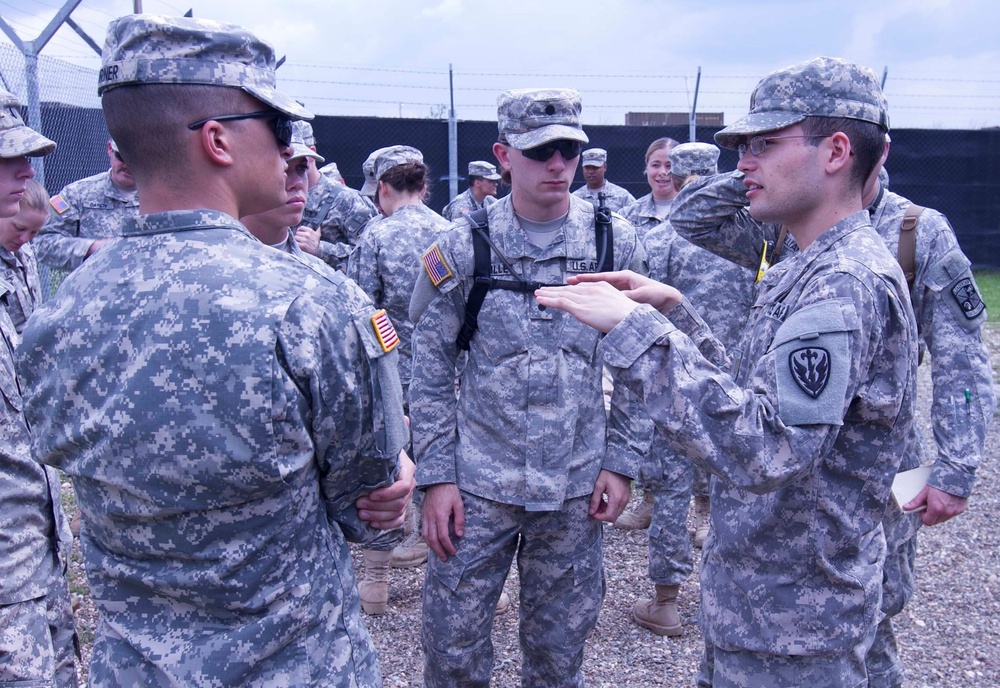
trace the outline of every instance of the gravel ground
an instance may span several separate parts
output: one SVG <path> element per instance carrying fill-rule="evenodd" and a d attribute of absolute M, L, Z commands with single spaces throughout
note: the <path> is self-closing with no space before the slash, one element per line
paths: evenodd
<path fill-rule="evenodd" d="M 920 532 L 917 568 L 917 588 L 912 601 L 896 621 L 902 654 L 908 667 L 906 688 L 973 687 L 1000 687 L 1000 530 L 994 525 L 1000 509 L 1000 481 L 997 458 L 1000 454 L 1000 423 L 994 421 L 987 440 L 986 457 L 969 510 L 959 518 Z M 607 594 L 597 628 L 588 642 L 584 670 L 588 685 L 606 687 L 689 686 L 698 666 L 703 640 L 697 624 L 698 586 L 696 576 L 682 585 L 680 604 L 685 633 L 680 638 L 661 638 L 633 624 L 630 610 L 639 597 L 651 594 L 652 587 L 646 579 L 647 555 L 646 533 L 605 528 Z M 422 653 L 419 640 L 420 592 L 424 568 L 392 571 L 389 612 L 366 620 L 377 647 L 387 687 L 422 686 Z M 517 571 L 513 571 L 506 588 L 513 601 L 511 611 L 497 618 L 492 632 L 496 655 L 493 677 L 494 686 L 519 686 L 520 655 L 517 632 Z M 88 660 L 97 615 L 89 598 L 77 545 L 71 566 L 71 588 L 77 608 L 76 619 L 84 649 L 84 660 Z M 1000 370 L 1000 326 L 986 329 L 995 371 Z M 930 399 L 928 365 L 923 365 L 920 378 L 920 400 Z M 72 508 L 72 492 L 65 482 L 67 504 Z M 926 417 L 926 402 L 920 416 Z"/>

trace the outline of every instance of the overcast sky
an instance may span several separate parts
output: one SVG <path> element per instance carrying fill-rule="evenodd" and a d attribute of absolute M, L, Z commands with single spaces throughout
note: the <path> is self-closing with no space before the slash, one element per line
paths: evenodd
<path fill-rule="evenodd" d="M 582 91 L 585 123 L 619 124 L 627 111 L 689 111 L 701 67 L 698 111 L 724 112 L 727 123 L 746 113 L 751 89 L 762 75 L 782 66 L 818 55 L 841 56 L 872 67 L 880 75 L 888 68 L 885 86 L 893 127 L 1000 127 L 1000 3 L 995 0 L 901 0 L 818 2 L 791 0 L 672 2 L 649 0 L 596 1 L 590 0 L 415 1 L 253 0 L 142 0 L 144 12 L 178 15 L 192 8 L 196 16 L 240 23 L 271 42 L 287 62 L 278 70 L 279 86 L 319 114 L 425 117 L 446 113 L 449 103 L 448 68 L 453 65 L 456 115 L 461 119 L 495 120 L 495 97 L 502 89 L 536 86 L 572 86 Z M 62 5 L 64 0 L 0 0 L 0 14 L 24 40 L 34 39 Z M 84 0 L 71 16 L 100 45 L 110 19 L 132 11 L 132 0 Z M 99 68 L 99 57 L 67 26 L 63 26 L 41 53 L 92 69 Z M 69 77 L 75 89 L 91 90 L 86 78 Z M 12 67 L 0 62 L 5 75 Z"/>

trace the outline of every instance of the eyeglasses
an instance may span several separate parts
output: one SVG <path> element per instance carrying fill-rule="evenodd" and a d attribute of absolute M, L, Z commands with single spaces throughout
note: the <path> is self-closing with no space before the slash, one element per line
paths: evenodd
<path fill-rule="evenodd" d="M 248 113 L 232 114 L 208 117 L 186 126 L 191 130 L 197 130 L 210 121 L 229 121 L 249 119 L 258 119 L 271 118 L 271 127 L 278 144 L 283 148 L 288 147 L 291 142 L 293 130 L 292 120 L 285 115 L 275 110 L 268 110 Z"/>
<path fill-rule="evenodd" d="M 537 161 L 546 162 L 558 151 L 564 159 L 568 160 L 576 158 L 581 154 L 583 147 L 582 142 L 566 139 L 560 139 L 538 146 L 520 151 L 524 157 Z"/>
<path fill-rule="evenodd" d="M 766 149 L 770 142 L 785 139 L 808 138 L 825 138 L 828 136 L 818 135 L 791 135 L 789 136 L 775 136 L 771 137 L 759 136 L 755 136 L 749 139 L 748 143 L 738 145 L 737 150 L 739 158 L 743 158 L 748 150 L 755 156 L 760 156 Z"/>

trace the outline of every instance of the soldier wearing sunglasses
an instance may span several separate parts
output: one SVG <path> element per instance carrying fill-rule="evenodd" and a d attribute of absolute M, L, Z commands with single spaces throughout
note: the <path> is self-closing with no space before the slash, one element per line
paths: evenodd
<path fill-rule="evenodd" d="M 110 165 L 107 171 L 71 183 L 50 199 L 51 214 L 33 243 L 37 258 L 49 267 L 67 271 L 74 270 L 87 258 L 120 235 L 123 221 L 138 214 L 139 205 L 135 181 L 114 140 L 108 140 L 106 148 Z"/>
<path fill-rule="evenodd" d="M 400 451 L 406 437 L 392 323 L 350 279 L 298 257 L 263 245 L 236 219 L 288 205 L 286 173 L 292 122 L 312 115 L 275 86 L 273 48 L 239 26 L 204 20 L 129 14 L 109 25 L 99 85 L 105 119 L 139 183 L 141 215 L 125 223 L 121 237 L 84 263 L 30 319 L 17 355 L 27 383 L 25 415 L 36 432 L 36 457 L 72 477 L 82 517 L 81 537 L 87 573 L 101 617 L 88 677 L 94 685 L 163 686 L 382 686 L 373 645 L 363 625 L 347 541 L 370 539 L 379 530 L 401 526 L 412 488 L 412 464 Z"/>
<path fill-rule="evenodd" d="M 613 398 L 610 419 L 606 421 L 595 332 L 554 309 L 540 309 L 526 283 L 563 283 L 571 276 L 595 271 L 604 253 L 613 250 L 614 266 L 645 272 L 645 254 L 630 224 L 615 215 L 611 245 L 597 245 L 594 206 L 569 192 L 586 138 L 580 123 L 581 96 L 573 89 L 532 89 L 503 92 L 498 101 L 499 140 L 492 148 L 512 192 L 485 210 L 490 240 L 490 273 L 505 285 L 485 294 L 466 356 L 456 343 L 475 281 L 471 215 L 456 221 L 422 256 L 423 267 L 409 307 L 414 328 L 410 410 L 419 485 L 425 490 L 422 531 L 431 551 L 425 581 L 422 632 L 426 686 L 489 685 L 492 665 L 490 634 L 496 605 L 513 560 L 519 568 L 523 686 L 581 685 L 584 642 L 596 624 L 605 589 L 602 559 L 602 523 L 614 521 L 626 505 L 639 458 L 622 394 Z"/>

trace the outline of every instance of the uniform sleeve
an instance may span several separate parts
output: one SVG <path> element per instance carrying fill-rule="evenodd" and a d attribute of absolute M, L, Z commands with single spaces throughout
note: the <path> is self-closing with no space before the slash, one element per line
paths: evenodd
<path fill-rule="evenodd" d="M 322 304 L 318 314 L 303 305 L 301 313 L 286 319 L 281 348 L 302 388 L 309 390 L 313 438 L 328 518 L 336 522 L 350 541 L 366 541 L 377 534 L 358 515 L 354 503 L 361 496 L 393 482 L 398 472 L 398 455 L 407 439 L 398 369 L 398 354 L 394 349 L 391 326 L 387 329 L 367 300 L 346 279 L 335 302 Z M 318 328 L 303 327 L 302 323 L 313 317 L 320 319 Z"/>
<path fill-rule="evenodd" d="M 742 172 L 734 172 L 701 177 L 688 184 L 678 193 L 671 207 L 670 222 L 678 234 L 692 243 L 741 266 L 756 271 L 760 263 L 760 258 L 764 240 L 776 242 L 779 227 L 758 222 L 749 215 Z"/>
<path fill-rule="evenodd" d="M 781 488 L 811 468 L 835 438 L 851 403 L 868 378 L 874 353 L 900 347 L 910 333 L 902 305 L 892 317 L 882 317 L 872 295 L 852 284 L 836 284 L 814 290 L 826 300 L 800 302 L 774 335 L 765 354 L 755 363 L 745 388 L 741 388 L 727 372 L 704 357 L 693 342 L 666 317 L 647 306 L 639 307 L 606 336 L 601 345 L 605 361 L 615 375 L 616 383 L 626 385 L 642 400 L 656 427 L 670 436 L 672 445 L 699 466 L 740 488 L 760 495 Z M 791 365 L 809 365 L 808 355 L 825 349 L 828 371 L 823 388 L 814 387 L 815 397 L 791 381 Z M 891 420 L 897 417 L 908 375 L 903 375 L 897 387 L 874 390 L 868 413 L 882 412 Z M 828 298 L 829 293 L 843 294 L 854 291 L 853 299 Z M 908 365 L 905 354 L 900 353 L 898 365 Z"/>
<path fill-rule="evenodd" d="M 379 308 L 383 302 L 384 292 L 379 274 L 379 243 L 370 231 L 362 237 L 360 242 L 354 248 L 349 259 L 347 269 L 347 276 L 360 286 Z"/>
<path fill-rule="evenodd" d="M 32 240 L 38 260 L 50 267 L 70 271 L 82 264 L 94 239 L 79 237 L 80 214 L 78 208 L 78 202 L 72 193 L 64 189 L 61 193 L 50 200 L 49 216 L 39 234 Z"/>
<path fill-rule="evenodd" d="M 935 259 L 923 270 L 911 293 L 922 339 L 930 353 L 933 396 L 931 419 L 937 454 L 930 481 L 932 486 L 959 497 L 967 497 L 971 494 L 977 469 L 982 460 L 986 431 L 996 407 L 989 353 L 980 333 L 988 315 L 971 270 L 970 262 L 958 246 L 953 230 L 942 215 L 928 208 L 921 217 L 917 231 L 923 234 L 933 234 L 935 242 L 926 253 Z"/>
<path fill-rule="evenodd" d="M 454 260 L 436 243 L 425 253 L 424 266 L 417 279 L 410 307 L 410 318 L 414 325 L 412 344 L 413 366 L 409 390 L 410 412 L 417 483 L 422 488 L 437 484 L 456 483 L 457 371 L 460 352 L 455 342 L 463 321 L 465 304 L 458 278 L 453 273 L 434 284 L 442 274 L 453 272 Z M 436 265 L 445 265 L 444 269 L 438 268 L 433 281 L 427 272 L 428 255 L 441 259 Z"/>
<path fill-rule="evenodd" d="M 625 387 L 616 384 L 612 391 L 607 428 L 607 447 L 601 468 L 632 478 L 638 477 L 640 462 L 648 450 L 652 428 L 638 397 Z M 632 270 L 645 276 L 649 272 L 644 249 L 630 226 L 615 222 L 616 252 L 616 268 Z M 619 238 L 627 240 L 619 242 Z"/>

